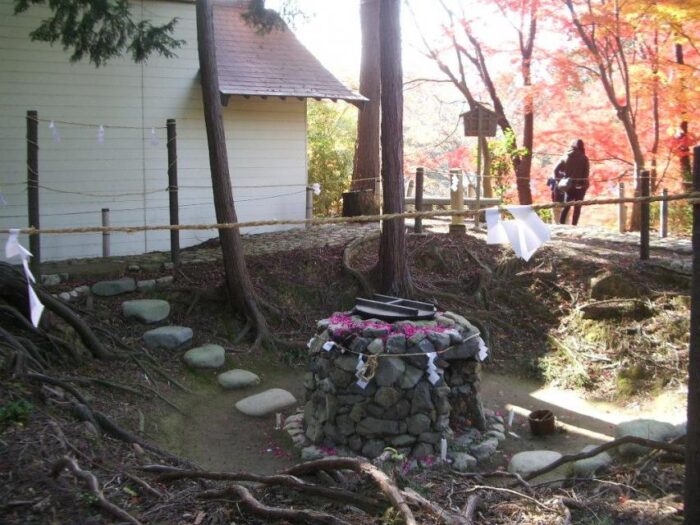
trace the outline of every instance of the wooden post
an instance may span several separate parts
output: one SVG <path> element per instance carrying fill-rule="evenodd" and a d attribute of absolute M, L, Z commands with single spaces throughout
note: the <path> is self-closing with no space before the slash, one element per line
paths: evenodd
<path fill-rule="evenodd" d="M 108 257 L 111 255 L 110 242 L 110 235 L 111 235 L 109 231 L 103 231 L 102 238 L 102 257 Z M 107 228 L 110 226 L 110 208 L 102 208 L 101 212 L 102 220 L 102 227 Z"/>
<path fill-rule="evenodd" d="M 169 187 L 168 185 L 169 199 L 170 225 L 179 225 L 178 185 L 177 168 L 177 144 L 176 119 L 168 119 L 166 124 L 167 130 L 168 171 Z M 171 260 L 174 264 L 178 264 L 180 247 L 179 230 L 174 229 L 170 231 L 171 256 Z"/>
<path fill-rule="evenodd" d="M 455 211 L 464 211 L 464 190 L 462 170 L 458 169 L 450 169 L 451 199 L 451 209 Z M 449 232 L 454 235 L 460 235 L 466 233 L 466 228 L 464 222 L 464 217 L 460 215 L 453 215 L 449 228 Z M 457 180 L 456 189 L 452 181 L 455 176 Z"/>
<path fill-rule="evenodd" d="M 307 186 L 306 191 L 306 207 L 305 218 L 311 220 L 309 219 L 313 219 L 313 198 L 314 194 L 313 187 Z M 308 224 L 307 227 L 311 227 Z"/>
<path fill-rule="evenodd" d="M 640 237 L 640 260 L 649 260 L 649 251 L 650 215 L 650 202 L 641 202 L 641 214 Z M 650 189 L 650 172 L 645 170 L 641 172 L 641 197 L 649 197 Z"/>
<path fill-rule="evenodd" d="M 668 218 L 669 204 L 667 200 L 663 200 L 660 203 L 660 214 L 659 218 L 660 222 L 659 233 L 661 238 L 666 238 L 668 235 Z M 668 198 L 668 192 L 667 188 L 662 190 L 662 195 L 664 199 Z"/>
<path fill-rule="evenodd" d="M 619 233 L 624 233 L 626 230 L 626 208 L 625 203 L 621 202 L 618 205 L 618 227 Z M 618 184 L 618 199 L 625 199 L 625 185 L 623 181 Z"/>
<path fill-rule="evenodd" d="M 423 201 L 424 179 L 424 167 L 416 167 L 415 190 L 415 210 L 419 212 L 423 211 Z M 414 222 L 414 233 L 418 234 L 422 233 L 422 218 L 417 217 Z"/>
<path fill-rule="evenodd" d="M 29 110 L 26 115 L 27 133 L 26 137 L 27 143 L 27 187 L 28 209 L 28 227 L 33 228 L 40 229 L 39 182 L 38 145 L 38 112 L 33 110 Z M 35 234 L 29 236 L 29 249 L 32 254 L 30 265 L 32 271 L 36 278 L 40 279 L 41 256 L 40 235 Z"/>
<path fill-rule="evenodd" d="M 700 202 L 696 201 L 692 204 L 693 208 L 693 220 L 692 235 L 693 257 L 691 293 L 688 390 L 685 477 L 684 512 L 684 525 L 692 525 L 700 523 Z M 700 146 L 696 146 L 694 150 L 693 169 L 693 183 L 695 192 L 700 191 Z"/>

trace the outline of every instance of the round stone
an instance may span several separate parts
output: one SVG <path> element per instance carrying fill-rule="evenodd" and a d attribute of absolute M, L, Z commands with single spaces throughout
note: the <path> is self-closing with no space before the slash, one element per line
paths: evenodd
<path fill-rule="evenodd" d="M 237 389 L 249 387 L 260 383 L 260 377 L 249 371 L 241 369 L 233 369 L 218 375 L 217 380 L 223 389 Z"/>
<path fill-rule="evenodd" d="M 193 368 L 218 368 L 224 365 L 225 359 L 225 350 L 221 346 L 213 344 L 208 344 L 200 347 L 194 348 L 188 351 L 184 354 L 183 359 L 187 365 Z"/>
<path fill-rule="evenodd" d="M 170 312 L 170 305 L 166 300 L 148 299 L 136 300 L 124 301 L 122 304 L 122 309 L 124 316 L 128 319 L 135 319 L 141 322 L 148 324 L 156 323 L 167 318 Z"/>
<path fill-rule="evenodd" d="M 508 472 L 520 474 L 521 476 L 526 477 L 530 474 L 553 463 L 563 456 L 558 452 L 547 450 L 538 450 L 534 451 L 526 451 L 515 454 L 511 459 L 508 468 Z M 531 481 L 538 483 L 557 480 L 568 477 L 568 471 L 569 467 L 565 464 L 549 472 L 535 478 Z"/>
<path fill-rule="evenodd" d="M 136 291 L 136 281 L 132 278 L 126 277 L 118 280 L 108 281 L 101 281 L 93 285 L 91 290 L 94 295 L 101 296 L 113 296 L 125 293 Z"/>

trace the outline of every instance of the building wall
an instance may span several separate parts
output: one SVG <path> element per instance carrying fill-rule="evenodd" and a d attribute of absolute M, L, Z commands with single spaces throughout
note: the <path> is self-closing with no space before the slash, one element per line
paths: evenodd
<path fill-rule="evenodd" d="M 135 11 L 157 23 L 178 16 L 177 37 L 188 41 L 172 60 L 154 56 L 144 65 L 135 65 L 124 57 L 98 69 L 87 63 L 70 64 L 69 55 L 59 47 L 29 41 L 28 32 L 37 26 L 47 11 L 34 7 L 19 16 L 12 15 L 12 0 L 0 0 L 0 191 L 8 204 L 0 208 L 0 228 L 26 227 L 26 110 L 39 111 L 39 162 L 41 226 L 47 228 L 100 226 L 102 207 L 111 209 L 111 225 L 126 226 L 169 224 L 166 134 L 165 125 L 167 118 L 177 118 L 180 224 L 216 223 L 212 201 L 211 180 L 199 82 L 194 5 L 176 2 L 132 1 Z M 233 97 L 224 111 L 233 192 L 239 221 L 304 218 L 305 208 L 306 160 L 306 101 Z M 101 234 L 42 235 L 42 260 L 101 256 Z M 112 255 L 122 255 L 169 249 L 168 231 L 111 235 Z M 217 235 L 214 231 L 181 231 L 181 246 L 193 245 Z M 88 126 L 55 122 L 61 142 L 53 142 L 49 120 L 72 122 Z M 104 143 L 98 145 L 96 137 L 99 124 L 105 125 Z M 155 128 L 158 145 L 151 144 L 151 127 Z"/>

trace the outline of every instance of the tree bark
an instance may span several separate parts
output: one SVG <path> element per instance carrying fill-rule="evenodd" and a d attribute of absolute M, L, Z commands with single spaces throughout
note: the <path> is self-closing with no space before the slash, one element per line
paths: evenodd
<path fill-rule="evenodd" d="M 207 132 L 212 185 L 217 223 L 234 223 L 238 221 L 234 205 L 230 177 L 217 70 L 214 36 L 212 5 L 211 0 L 197 0 L 196 10 L 198 45 L 205 124 Z M 270 336 L 266 321 L 259 308 L 255 291 L 247 269 L 241 237 L 238 229 L 220 229 L 219 233 L 228 294 L 233 308 L 257 329 L 258 336 L 256 344 L 263 338 Z"/>
<path fill-rule="evenodd" d="M 360 214 L 368 214 L 377 213 L 378 206 L 372 206 L 377 182 L 380 175 L 380 106 L 381 80 L 379 46 L 379 0 L 362 0 L 360 9 L 362 37 L 362 50 L 360 72 L 360 93 L 369 99 L 360 110 L 358 116 L 357 132 L 352 179 L 352 190 L 372 193 L 372 199 L 367 199 Z"/>
<path fill-rule="evenodd" d="M 400 213 L 404 211 L 403 150 L 403 88 L 401 50 L 400 0 L 381 0 L 379 20 L 380 35 L 381 93 L 381 141 L 383 204 L 384 214 Z M 393 219 L 383 222 L 377 269 L 381 290 L 387 294 L 410 295 L 412 287 L 407 263 L 404 219 Z"/>

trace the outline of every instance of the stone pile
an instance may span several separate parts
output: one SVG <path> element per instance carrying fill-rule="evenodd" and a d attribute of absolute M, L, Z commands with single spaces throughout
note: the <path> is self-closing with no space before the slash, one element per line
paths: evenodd
<path fill-rule="evenodd" d="M 458 416 L 483 430 L 485 422 L 478 393 L 480 368 L 480 349 L 484 348 L 477 329 L 462 316 L 446 311 L 429 321 L 402 321 L 391 324 L 374 319 L 366 320 L 346 314 L 336 314 L 319 322 L 317 334 L 309 343 L 310 369 L 305 378 L 307 401 L 304 410 L 304 430 L 306 438 L 315 445 L 348 447 L 353 452 L 371 458 L 376 457 L 387 447 L 393 447 L 401 453 L 415 457 L 439 455 L 441 439 L 451 437 L 450 420 Z"/>

